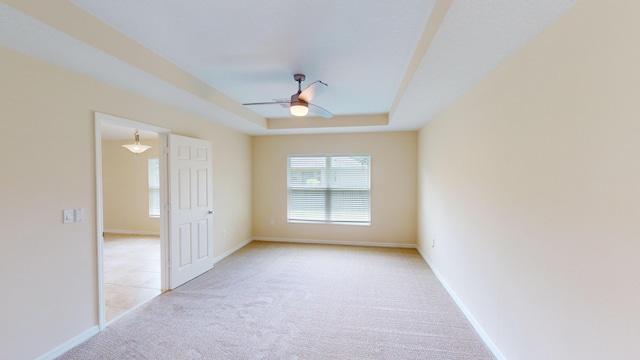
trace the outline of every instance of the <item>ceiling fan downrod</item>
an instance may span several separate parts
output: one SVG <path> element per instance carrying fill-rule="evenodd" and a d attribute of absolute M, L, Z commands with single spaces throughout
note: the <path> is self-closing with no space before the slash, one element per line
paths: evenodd
<path fill-rule="evenodd" d="M 298 82 L 298 93 L 299 95 L 302 91 L 301 90 L 301 82 L 305 81 L 306 78 L 304 74 L 295 74 L 294 76 L 294 80 Z"/>

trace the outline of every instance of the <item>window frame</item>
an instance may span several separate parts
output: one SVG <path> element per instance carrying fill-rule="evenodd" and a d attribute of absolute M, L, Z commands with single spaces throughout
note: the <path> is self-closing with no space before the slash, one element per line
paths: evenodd
<path fill-rule="evenodd" d="M 328 224 L 336 225 L 346 225 L 367 226 L 371 225 L 372 212 L 371 199 L 371 190 L 372 158 L 370 153 L 325 153 L 323 154 L 288 154 L 286 160 L 286 171 L 287 213 L 286 215 L 288 223 Z M 296 188 L 291 186 L 291 159 L 298 157 L 321 157 L 325 158 L 326 167 L 322 170 L 317 170 L 316 179 L 321 176 L 321 172 L 325 171 L 326 185 L 316 190 L 319 192 L 324 192 L 325 196 L 324 206 L 325 204 L 324 219 L 300 219 L 292 218 L 291 213 L 291 192 Z M 338 188 L 331 188 L 330 183 L 337 180 L 337 175 L 338 169 L 331 166 L 331 160 L 336 157 L 366 157 L 368 162 L 367 167 L 367 185 L 366 189 L 350 188 L 352 189 Z M 367 195 L 367 207 L 366 211 L 367 219 L 362 221 L 354 220 L 333 220 L 331 215 L 337 212 L 331 208 L 331 200 L 336 198 L 331 195 L 346 191 L 365 191 Z M 300 173 L 301 178 L 305 177 Z"/>

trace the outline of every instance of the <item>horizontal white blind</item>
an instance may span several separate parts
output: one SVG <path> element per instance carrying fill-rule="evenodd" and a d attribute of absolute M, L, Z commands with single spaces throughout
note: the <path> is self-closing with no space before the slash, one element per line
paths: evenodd
<path fill-rule="evenodd" d="M 149 195 L 149 217 L 160 217 L 160 194 L 159 187 L 160 183 L 159 166 L 159 159 L 148 159 L 148 173 Z"/>
<path fill-rule="evenodd" d="M 370 224 L 370 155 L 351 155 L 289 155 L 288 160 L 288 220 L 294 221 L 338 222 Z"/>

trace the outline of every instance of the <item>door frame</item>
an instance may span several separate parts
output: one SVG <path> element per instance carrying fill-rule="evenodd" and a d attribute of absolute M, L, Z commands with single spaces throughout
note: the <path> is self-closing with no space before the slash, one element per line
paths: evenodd
<path fill-rule="evenodd" d="M 100 332 L 106 327 L 105 314 L 104 273 L 103 255 L 104 241 L 103 234 L 104 230 L 103 211 L 102 159 L 102 133 L 101 128 L 102 124 L 110 124 L 159 133 L 158 134 L 160 185 L 160 202 L 161 206 L 160 227 L 161 267 L 161 291 L 169 290 L 169 263 L 168 258 L 169 254 L 168 209 L 168 173 L 167 140 L 170 129 L 163 128 L 152 125 L 94 111 L 95 135 L 96 215 L 97 260 L 98 300 L 98 322 Z"/>

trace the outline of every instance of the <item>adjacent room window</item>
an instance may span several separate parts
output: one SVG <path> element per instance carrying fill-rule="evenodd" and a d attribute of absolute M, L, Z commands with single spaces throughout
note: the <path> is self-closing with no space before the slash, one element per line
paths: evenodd
<path fill-rule="evenodd" d="M 350 155 L 289 155 L 287 168 L 288 202 L 288 221 L 361 224 L 370 225 L 370 154 L 352 154 Z"/>
<path fill-rule="evenodd" d="M 160 178 L 159 171 L 159 159 L 154 159 L 150 158 L 148 161 L 148 176 L 149 198 L 149 217 L 160 217 L 160 195 L 159 182 Z"/>

